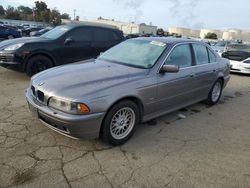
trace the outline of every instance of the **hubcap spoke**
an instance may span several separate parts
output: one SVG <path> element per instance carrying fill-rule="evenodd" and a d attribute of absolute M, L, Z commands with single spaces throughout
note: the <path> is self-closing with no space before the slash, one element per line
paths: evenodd
<path fill-rule="evenodd" d="M 135 122 L 135 114 L 133 110 L 134 109 L 129 108 L 128 106 L 117 111 L 113 117 L 111 121 L 110 130 L 112 136 L 116 139 L 122 139 L 126 137 L 132 130 L 134 126 Z"/>
<path fill-rule="evenodd" d="M 222 90 L 220 82 L 217 82 L 214 87 L 212 93 L 212 98 L 213 102 L 215 102 L 219 99 L 221 92 L 221 88 Z"/>

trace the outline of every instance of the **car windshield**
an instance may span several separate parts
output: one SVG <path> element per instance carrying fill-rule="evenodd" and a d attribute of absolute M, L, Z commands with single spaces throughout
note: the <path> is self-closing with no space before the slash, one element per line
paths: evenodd
<path fill-rule="evenodd" d="M 167 45 L 164 43 L 156 41 L 136 40 L 128 40 L 124 42 L 123 42 L 107 51 L 101 55 L 100 55 L 98 59 L 101 59 L 115 63 L 121 64 L 129 66 L 141 68 L 145 68 L 147 69 L 152 67 L 166 48 Z"/>
<path fill-rule="evenodd" d="M 60 37 L 65 33 L 68 31 L 69 31 L 70 27 L 68 26 L 59 26 L 49 31 L 42 35 L 41 36 L 41 37 L 49 39 L 56 39 Z"/>

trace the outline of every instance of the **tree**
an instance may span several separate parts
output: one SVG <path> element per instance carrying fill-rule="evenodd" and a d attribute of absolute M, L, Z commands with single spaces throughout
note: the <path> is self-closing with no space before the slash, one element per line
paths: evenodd
<path fill-rule="evenodd" d="M 162 28 L 158 28 L 157 31 L 157 35 L 162 36 L 164 36 L 164 30 Z"/>
<path fill-rule="evenodd" d="M 55 8 L 51 11 L 50 12 L 50 23 L 54 25 L 55 26 L 56 26 L 61 24 L 61 15 L 59 11 Z"/>
<path fill-rule="evenodd" d="M 29 20 L 29 21 L 33 20 L 33 12 L 31 8 L 29 7 L 24 6 L 20 6 L 18 7 L 17 8 L 17 9 L 20 14 L 21 19 L 24 20 Z"/>
<path fill-rule="evenodd" d="M 41 11 L 45 11 L 49 8 L 47 8 L 47 4 L 45 2 L 41 1 L 35 1 L 35 10 L 41 12 Z"/>
<path fill-rule="evenodd" d="M 61 19 L 65 19 L 70 20 L 71 19 L 69 15 L 70 14 L 64 13 L 61 15 Z"/>
<path fill-rule="evenodd" d="M 215 33 L 209 33 L 211 32 L 207 33 L 205 36 L 205 39 L 218 39 L 217 34 Z"/>
<path fill-rule="evenodd" d="M 24 6 L 20 6 L 18 7 L 17 8 L 17 9 L 20 13 L 25 14 L 32 14 L 32 9 L 29 7 Z"/>
<path fill-rule="evenodd" d="M 8 19 L 21 20 L 21 18 L 20 14 L 17 9 L 11 6 L 8 6 L 6 10 L 5 11 L 5 19 Z"/>
<path fill-rule="evenodd" d="M 35 1 L 35 6 L 33 10 L 32 8 L 25 6 L 18 6 L 17 8 L 10 6 L 7 7 L 6 10 L 4 9 L 2 5 L 0 5 L 0 18 L 12 19 L 21 20 L 33 20 L 43 22 L 50 23 L 56 26 L 57 25 L 61 24 L 61 19 L 70 19 L 70 18 L 69 14 L 65 13 L 61 15 L 59 11 L 55 8 L 53 9 L 49 9 L 44 1 Z M 76 19 L 79 20 L 79 16 L 77 16 Z"/>
<path fill-rule="evenodd" d="M 50 9 L 48 9 L 46 3 L 42 1 L 35 1 L 35 9 L 34 7 L 35 15 L 35 19 L 36 21 L 40 21 L 49 23 L 50 19 Z"/>
<path fill-rule="evenodd" d="M 3 17 L 5 14 L 5 10 L 1 4 L 0 6 L 0 17 Z"/>

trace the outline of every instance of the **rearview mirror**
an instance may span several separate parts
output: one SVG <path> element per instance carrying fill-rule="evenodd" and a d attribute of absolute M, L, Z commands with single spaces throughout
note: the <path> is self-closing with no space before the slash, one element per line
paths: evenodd
<path fill-rule="evenodd" d="M 179 67 L 175 65 L 163 65 L 161 69 L 160 68 L 160 73 L 168 73 L 166 72 L 171 73 L 175 73 L 179 72 Z"/>
<path fill-rule="evenodd" d="M 70 38 L 66 38 L 64 42 L 65 45 L 69 44 L 75 41 L 73 39 L 69 37 Z"/>

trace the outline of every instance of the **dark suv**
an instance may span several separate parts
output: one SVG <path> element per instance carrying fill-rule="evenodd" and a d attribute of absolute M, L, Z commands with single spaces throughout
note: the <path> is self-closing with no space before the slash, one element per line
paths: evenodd
<path fill-rule="evenodd" d="M 27 73 L 27 75 L 31 76 L 39 72 L 52 67 L 97 57 L 102 52 L 103 52 L 124 40 L 122 32 L 117 29 L 105 26 L 86 24 L 71 24 L 59 26 L 46 33 L 39 37 L 34 37 L 15 39 L 4 41 L 0 43 L 0 65 L 22 71 Z"/>

